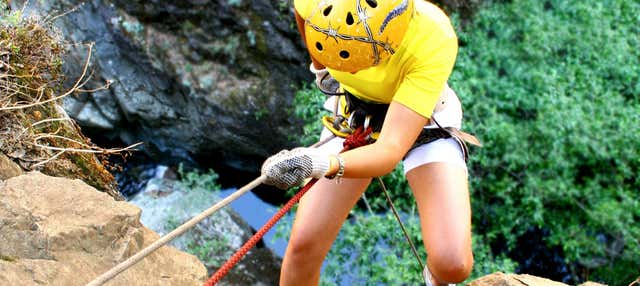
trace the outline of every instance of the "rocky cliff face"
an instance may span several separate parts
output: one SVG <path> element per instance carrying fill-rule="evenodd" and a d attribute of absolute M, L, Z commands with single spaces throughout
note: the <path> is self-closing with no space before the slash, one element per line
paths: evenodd
<path fill-rule="evenodd" d="M 525 274 L 506 274 L 501 272 L 497 272 L 492 274 L 485 276 L 473 281 L 466 285 L 471 286 L 568 286 L 566 284 L 543 278 Z M 605 285 L 593 282 L 586 282 L 579 285 L 580 286 L 603 286 Z"/>
<path fill-rule="evenodd" d="M 55 23 L 67 41 L 74 43 L 95 42 L 91 66 L 93 76 L 85 88 L 90 89 L 111 83 L 109 88 L 94 91 L 82 96 L 66 98 L 65 108 L 85 129 L 125 143 L 145 142 L 145 151 L 160 161 L 181 161 L 197 159 L 206 165 L 222 161 L 223 166 L 256 171 L 264 157 L 286 146 L 291 146 L 289 132 L 298 125 L 288 114 L 296 85 L 311 79 L 306 69 L 307 58 L 295 29 L 287 2 L 273 1 L 135 1 L 111 1 L 101 0 L 85 1 L 65 0 L 61 1 L 30 1 L 29 12 L 50 17 L 66 11 L 70 13 L 56 18 Z M 74 45 L 65 59 L 66 74 L 71 78 L 79 73 L 87 53 L 85 46 Z M 23 1 L 13 1 L 14 7 L 21 7 Z"/>
<path fill-rule="evenodd" d="M 35 172 L 0 181 L 0 285 L 84 285 L 96 277 L 158 239 L 158 235 L 140 224 L 140 209 L 127 203 L 118 201 L 78 180 L 51 177 Z M 207 274 L 205 267 L 196 257 L 179 251 L 171 247 L 163 247 L 130 269 L 117 276 L 110 285 L 199 285 L 205 281 Z"/>

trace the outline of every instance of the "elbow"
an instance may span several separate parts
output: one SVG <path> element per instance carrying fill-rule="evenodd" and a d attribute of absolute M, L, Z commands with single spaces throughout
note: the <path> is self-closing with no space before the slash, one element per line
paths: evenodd
<path fill-rule="evenodd" d="M 394 161 L 390 161 L 387 163 L 383 163 L 381 167 L 381 173 L 375 177 L 379 176 L 383 176 L 392 172 L 395 168 L 399 162 L 399 160 L 392 160 Z"/>
<path fill-rule="evenodd" d="M 380 159 L 380 168 L 381 173 L 379 176 L 385 175 L 393 171 L 401 160 L 402 160 L 406 151 L 399 147 L 394 145 L 386 144 L 380 144 L 380 146 L 375 146 L 382 152 L 376 152 L 373 154 L 381 154 Z"/>
<path fill-rule="evenodd" d="M 364 172 L 362 177 L 372 178 L 385 176 L 386 175 L 392 172 L 397 164 L 392 164 L 380 163 L 375 166 L 373 166 L 369 167 L 367 171 L 365 173 Z"/>

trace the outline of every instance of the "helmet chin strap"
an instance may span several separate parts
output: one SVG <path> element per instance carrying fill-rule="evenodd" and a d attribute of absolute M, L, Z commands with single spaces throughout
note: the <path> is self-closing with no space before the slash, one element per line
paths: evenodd
<path fill-rule="evenodd" d="M 318 85 L 319 90 L 325 94 L 325 95 L 332 96 L 340 96 L 346 94 L 343 92 L 337 92 L 329 90 L 327 90 L 325 84 L 324 85 L 325 80 L 331 81 L 333 81 L 327 84 L 326 84 L 329 88 L 337 91 L 339 88 L 339 84 L 336 80 L 331 77 L 329 73 L 326 73 L 322 78 L 320 82 L 324 84 Z"/>

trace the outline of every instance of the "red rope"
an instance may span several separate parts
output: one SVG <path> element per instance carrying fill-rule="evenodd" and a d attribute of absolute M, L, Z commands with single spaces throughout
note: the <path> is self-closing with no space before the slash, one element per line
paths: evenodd
<path fill-rule="evenodd" d="M 248 252 L 252 248 L 256 245 L 269 230 L 284 216 L 315 183 L 319 179 L 313 179 L 308 183 L 281 208 L 277 213 L 236 252 L 220 269 L 218 269 L 204 285 L 207 286 L 212 286 L 219 282 Z"/>
<path fill-rule="evenodd" d="M 344 148 L 342 152 L 349 150 L 366 145 L 370 143 L 368 136 L 372 131 L 370 127 L 366 129 L 366 130 L 361 127 L 358 127 L 351 135 L 346 138 L 343 144 Z"/>
<path fill-rule="evenodd" d="M 209 280 L 205 282 L 204 286 L 212 286 L 216 284 L 247 254 L 250 249 L 254 247 L 271 228 L 300 200 L 300 198 L 319 180 L 314 178 L 302 188 L 259 230 L 239 249 L 235 252 L 233 256 L 211 276 Z M 369 144 L 367 137 L 371 132 L 371 128 L 364 130 L 362 128 L 358 128 L 349 136 L 345 140 L 342 152 L 362 146 Z"/>

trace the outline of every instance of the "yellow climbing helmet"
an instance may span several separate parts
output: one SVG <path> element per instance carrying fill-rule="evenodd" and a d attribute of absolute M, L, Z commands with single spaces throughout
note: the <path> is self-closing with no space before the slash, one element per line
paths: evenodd
<path fill-rule="evenodd" d="M 354 72 L 376 65 L 394 53 L 400 44 L 409 25 L 413 12 L 414 0 L 309 0 L 303 1 L 295 0 L 296 9 L 306 11 L 300 15 L 305 19 L 305 36 L 308 49 L 312 57 L 327 67 L 341 71 Z M 297 7 L 298 5 L 307 7 Z"/>

